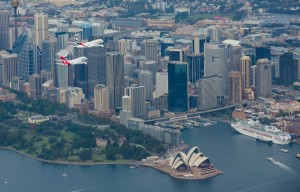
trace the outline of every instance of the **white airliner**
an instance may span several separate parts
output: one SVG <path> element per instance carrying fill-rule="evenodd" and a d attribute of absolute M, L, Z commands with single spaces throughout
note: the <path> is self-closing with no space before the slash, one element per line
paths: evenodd
<path fill-rule="evenodd" d="M 88 42 L 85 43 L 81 42 L 77 37 L 76 39 L 76 43 L 78 46 L 76 47 L 98 47 L 96 46 L 104 47 L 103 43 L 102 45 L 103 41 L 102 39 L 98 39 Z"/>
<path fill-rule="evenodd" d="M 87 64 L 87 58 L 85 57 L 81 57 L 71 60 L 67 60 L 62 56 L 60 56 L 60 59 L 62 64 L 61 65 L 69 66 L 70 65 L 85 64 Z M 60 64 L 60 63 L 56 63 L 59 64 Z"/>

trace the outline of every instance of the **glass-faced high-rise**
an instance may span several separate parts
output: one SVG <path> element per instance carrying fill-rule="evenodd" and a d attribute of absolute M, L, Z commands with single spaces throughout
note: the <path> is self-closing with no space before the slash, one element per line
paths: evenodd
<path fill-rule="evenodd" d="M 173 61 L 168 64 L 168 110 L 171 112 L 183 112 L 188 111 L 188 105 L 189 107 L 188 98 L 188 64 L 185 62 L 179 62 Z"/>

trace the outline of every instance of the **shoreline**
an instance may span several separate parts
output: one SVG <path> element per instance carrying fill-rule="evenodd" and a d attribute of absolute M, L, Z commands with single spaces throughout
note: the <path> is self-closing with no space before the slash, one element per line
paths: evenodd
<path fill-rule="evenodd" d="M 132 165 L 138 162 L 140 161 L 135 161 L 129 162 L 131 161 L 119 162 L 71 162 L 65 161 L 45 160 L 40 158 L 34 157 L 31 156 L 27 154 L 12 148 L 8 147 L 6 147 L 0 146 L 0 149 L 5 150 L 11 151 L 23 156 L 24 156 L 33 160 L 39 161 L 39 162 L 52 164 L 63 165 L 71 165 L 86 166 L 103 165 Z"/>

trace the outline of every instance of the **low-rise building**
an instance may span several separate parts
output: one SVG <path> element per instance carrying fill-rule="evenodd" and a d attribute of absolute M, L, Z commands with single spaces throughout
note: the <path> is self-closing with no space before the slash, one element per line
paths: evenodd
<path fill-rule="evenodd" d="M 49 117 L 47 116 L 39 115 L 36 115 L 32 116 L 28 118 L 28 122 L 34 124 L 43 122 L 49 120 Z"/>

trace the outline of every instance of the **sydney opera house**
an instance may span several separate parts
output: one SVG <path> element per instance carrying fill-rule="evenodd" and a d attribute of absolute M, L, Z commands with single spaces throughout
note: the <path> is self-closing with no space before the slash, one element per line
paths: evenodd
<path fill-rule="evenodd" d="M 199 147 L 193 147 L 186 154 L 181 151 L 176 152 L 171 158 L 160 159 L 156 160 L 144 161 L 143 165 L 152 167 L 166 173 L 175 178 L 182 179 L 204 179 L 212 177 L 223 173 L 223 172 L 213 167 L 208 157 L 204 156 L 204 154 L 200 151 Z"/>
<path fill-rule="evenodd" d="M 206 168 L 210 166 L 210 160 L 201 153 L 199 147 L 195 147 L 191 148 L 187 154 L 187 155 L 180 151 L 177 152 L 175 156 L 170 159 L 170 168 L 178 171 L 186 171 L 191 169 L 192 168 Z"/>

